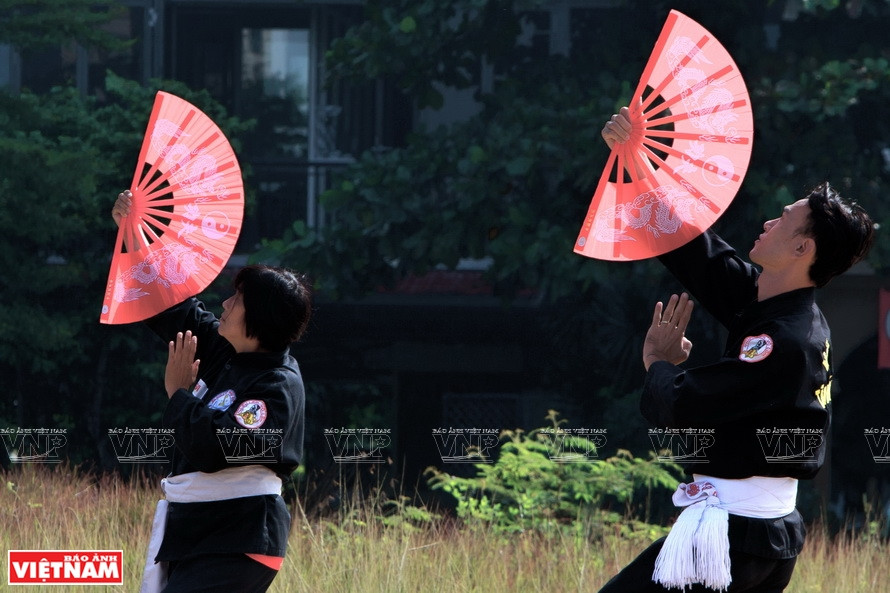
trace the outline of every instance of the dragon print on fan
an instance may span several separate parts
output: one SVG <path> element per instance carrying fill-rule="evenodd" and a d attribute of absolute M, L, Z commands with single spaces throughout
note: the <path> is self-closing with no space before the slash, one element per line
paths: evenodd
<path fill-rule="evenodd" d="M 663 234 L 672 234 L 677 232 L 683 224 L 692 221 L 694 212 L 703 212 L 706 208 L 706 201 L 692 196 L 687 192 L 674 186 L 661 186 L 637 196 L 634 200 L 617 205 L 598 214 L 595 223 L 595 239 L 602 242 L 633 241 L 638 240 L 625 231 L 642 229 L 650 233 L 653 238 L 658 238 Z"/>
<path fill-rule="evenodd" d="M 151 112 L 130 190 L 132 202 L 129 212 L 120 222 L 100 320 L 110 324 L 142 321 L 204 290 L 218 275 L 230 257 L 241 231 L 244 207 L 243 183 L 240 168 L 232 147 L 218 126 L 194 105 L 169 93 L 158 92 Z"/>
<path fill-rule="evenodd" d="M 625 141 L 614 144 L 594 193 L 573 250 L 583 256 L 612 261 L 640 260 L 662 255 L 687 243 L 711 227 L 735 197 L 747 171 L 753 143 L 753 118 L 748 91 L 736 64 L 725 48 L 704 27 L 677 11 L 671 11 L 652 52 L 628 107 L 626 119 L 630 124 Z"/>

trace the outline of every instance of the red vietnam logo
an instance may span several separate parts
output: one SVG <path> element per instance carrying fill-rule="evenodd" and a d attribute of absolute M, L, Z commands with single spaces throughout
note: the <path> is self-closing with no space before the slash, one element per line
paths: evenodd
<path fill-rule="evenodd" d="M 123 554 L 121 550 L 103 550 L 99 551 L 89 550 L 78 551 L 72 550 L 9 550 L 8 555 L 8 585 L 57 584 L 123 585 Z"/>

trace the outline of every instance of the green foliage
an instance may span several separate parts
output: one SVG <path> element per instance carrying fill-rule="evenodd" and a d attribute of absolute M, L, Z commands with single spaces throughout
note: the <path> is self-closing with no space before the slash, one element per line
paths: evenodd
<path fill-rule="evenodd" d="M 76 41 L 84 45 L 109 49 L 121 47 L 125 43 L 101 28 L 105 24 L 122 8 L 118 2 L 105 0 L 0 0 L 0 42 L 9 43 L 20 50 L 34 49 Z"/>
<path fill-rule="evenodd" d="M 784 27 L 777 53 L 754 62 L 746 73 L 755 109 L 755 148 L 749 173 L 736 204 L 746 206 L 744 211 L 735 205 L 732 211 L 740 214 L 749 226 L 778 212 L 782 204 L 797 198 L 809 187 L 822 180 L 829 180 L 842 194 L 861 203 L 884 229 L 890 228 L 890 204 L 886 199 L 890 177 L 888 109 L 890 98 L 890 57 L 881 38 L 890 22 L 890 4 L 882 0 L 862 3 L 863 12 L 857 19 L 842 7 L 825 6 Z M 890 243 L 881 231 L 868 260 L 880 276 L 890 274 Z M 801 55 L 793 66 L 783 56 Z M 729 223 L 735 232 L 740 225 Z"/>
<path fill-rule="evenodd" d="M 848 109 L 856 105 L 863 94 L 878 89 L 887 84 L 890 76 L 890 63 L 885 57 L 846 61 L 832 60 L 821 65 L 813 71 L 801 73 L 799 81 L 784 80 L 777 84 L 775 91 L 778 99 L 777 106 L 779 110 L 788 113 L 798 112 L 809 116 L 818 122 L 823 122 L 833 117 L 845 115 Z"/>
<path fill-rule="evenodd" d="M 438 521 L 442 520 L 442 515 L 438 514 L 423 506 L 415 506 L 409 497 L 402 495 L 385 502 L 383 512 L 377 515 L 376 519 L 386 528 L 395 528 L 410 532 L 416 532 L 428 527 Z"/>
<path fill-rule="evenodd" d="M 510 50 L 519 31 L 519 24 L 513 12 L 514 1 L 510 0 L 456 0 L 445 2 L 434 0 L 375 0 L 366 4 L 366 20 L 353 28 L 343 37 L 334 41 L 326 56 L 333 76 L 356 80 L 393 75 L 401 89 L 417 98 L 419 107 L 441 108 L 443 101 L 440 84 L 465 89 L 478 81 L 479 57 L 484 56 L 493 61 Z"/>
<path fill-rule="evenodd" d="M 431 486 L 448 494 L 457 501 L 457 515 L 470 525 L 507 533 L 533 530 L 548 533 L 566 530 L 591 536 L 619 533 L 623 536 L 650 538 L 657 529 L 629 515 L 632 503 L 642 493 L 648 496 L 655 489 L 674 489 L 678 482 L 679 470 L 676 466 L 634 457 L 627 451 L 619 450 L 613 457 L 594 461 L 580 459 L 568 462 L 555 462 L 551 458 L 556 455 L 564 458 L 567 450 L 587 451 L 591 443 L 578 437 L 566 436 L 562 446 L 557 449 L 553 436 L 564 422 L 552 410 L 549 417 L 552 426 L 529 431 L 504 431 L 497 459 L 491 463 L 475 463 L 476 475 L 469 478 L 452 475 L 434 468 L 427 469 Z"/>

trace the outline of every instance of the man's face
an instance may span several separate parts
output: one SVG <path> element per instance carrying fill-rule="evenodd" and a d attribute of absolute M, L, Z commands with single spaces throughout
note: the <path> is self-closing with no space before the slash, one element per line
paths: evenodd
<path fill-rule="evenodd" d="M 808 222 L 810 209 L 806 199 L 802 199 L 784 207 L 781 217 L 764 222 L 764 231 L 755 241 L 753 246 L 749 253 L 751 261 L 765 268 L 769 267 L 781 269 L 788 259 L 794 256 Z"/>

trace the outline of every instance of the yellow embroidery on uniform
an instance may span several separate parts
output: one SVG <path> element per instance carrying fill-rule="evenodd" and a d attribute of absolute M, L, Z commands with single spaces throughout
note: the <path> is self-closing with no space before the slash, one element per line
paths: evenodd
<path fill-rule="evenodd" d="M 825 348 L 822 354 L 823 362 L 822 360 L 823 367 L 826 371 L 829 380 L 815 391 L 815 396 L 824 409 L 831 402 L 831 377 L 829 361 L 829 355 L 830 345 L 827 339 L 825 343 Z"/>

